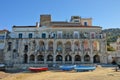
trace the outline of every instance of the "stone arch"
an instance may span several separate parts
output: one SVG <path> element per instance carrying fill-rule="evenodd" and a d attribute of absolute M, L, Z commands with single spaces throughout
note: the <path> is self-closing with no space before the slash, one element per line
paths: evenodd
<path fill-rule="evenodd" d="M 62 50 L 63 45 L 61 41 L 58 41 L 57 44 L 57 49 L 58 51 Z"/>
<path fill-rule="evenodd" d="M 89 44 L 88 46 L 89 43 L 88 40 L 84 40 L 83 45 L 84 45 L 84 49 L 88 49 Z"/>
<path fill-rule="evenodd" d="M 74 48 L 78 50 L 79 48 L 79 41 L 75 41 L 74 44 Z"/>
<path fill-rule="evenodd" d="M 69 41 L 68 40 L 65 44 L 65 49 L 67 50 L 71 50 L 71 42 Z"/>
<path fill-rule="evenodd" d="M 92 45 L 93 47 L 93 51 L 99 51 L 100 49 L 99 42 L 97 41 L 93 41 Z"/>
<path fill-rule="evenodd" d="M 28 63 L 28 55 L 26 54 L 24 54 L 24 63 Z"/>
<path fill-rule="evenodd" d="M 42 55 L 38 55 L 37 57 L 37 61 L 44 61 L 44 56 Z"/>
<path fill-rule="evenodd" d="M 71 55 L 66 55 L 65 57 L 65 61 L 72 61 L 72 59 Z"/>
<path fill-rule="evenodd" d="M 56 61 L 62 61 L 63 57 L 61 55 L 57 55 L 56 57 Z"/>
<path fill-rule="evenodd" d="M 44 46 L 45 45 L 44 41 L 40 40 L 42 41 L 39 41 L 39 45 L 42 46 Z"/>
<path fill-rule="evenodd" d="M 90 57 L 87 53 L 84 57 L 84 61 L 90 61 Z"/>
<path fill-rule="evenodd" d="M 53 61 L 53 56 L 52 55 L 48 55 L 47 57 L 47 61 Z"/>
<path fill-rule="evenodd" d="M 39 44 L 40 50 L 44 50 L 45 48 L 45 44 L 43 40 L 39 41 Z"/>
<path fill-rule="evenodd" d="M 81 56 L 79 55 L 75 55 L 75 61 L 81 61 Z"/>
<path fill-rule="evenodd" d="M 32 53 L 30 56 L 30 61 L 35 61 L 35 57 Z"/>
<path fill-rule="evenodd" d="M 48 44 L 48 48 L 49 50 L 53 50 L 53 41 L 49 41 Z"/>
<path fill-rule="evenodd" d="M 93 58 L 94 63 L 100 63 L 100 56 L 99 55 L 95 55 Z"/>

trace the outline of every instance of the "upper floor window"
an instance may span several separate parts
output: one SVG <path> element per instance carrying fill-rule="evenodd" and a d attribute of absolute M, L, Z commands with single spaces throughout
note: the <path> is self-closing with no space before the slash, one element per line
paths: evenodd
<path fill-rule="evenodd" d="M 22 38 L 22 33 L 19 33 L 19 38 Z"/>
<path fill-rule="evenodd" d="M 79 32 L 78 31 L 74 31 L 74 38 L 78 38 L 79 36 Z"/>
<path fill-rule="evenodd" d="M 42 33 L 42 38 L 46 38 L 46 33 Z"/>
<path fill-rule="evenodd" d="M 28 45 L 25 45 L 24 47 L 24 51 L 28 51 Z"/>
<path fill-rule="evenodd" d="M 57 34 L 57 38 L 62 38 L 62 31 L 58 31 Z"/>
<path fill-rule="evenodd" d="M 90 35 L 91 33 L 91 38 L 94 39 L 95 37 L 95 32 L 91 32 Z"/>
<path fill-rule="evenodd" d="M 84 22 L 84 26 L 88 26 L 88 23 L 86 22 Z"/>
<path fill-rule="evenodd" d="M 29 38 L 32 38 L 33 34 L 32 36 L 32 33 L 29 33 Z"/>

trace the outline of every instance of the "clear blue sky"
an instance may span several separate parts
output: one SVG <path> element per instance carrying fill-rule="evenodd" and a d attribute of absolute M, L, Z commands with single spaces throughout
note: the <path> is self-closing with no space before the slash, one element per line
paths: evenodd
<path fill-rule="evenodd" d="M 40 14 L 51 14 L 52 16 L 52 20 L 55 21 L 62 21 L 69 20 L 72 15 L 78 15 L 84 18 L 91 17 L 93 18 L 93 25 L 97 25 L 103 27 L 103 29 L 110 28 L 120 28 L 120 0 L 0 0 L 0 29 L 7 29 L 11 31 L 12 30 L 12 26 L 14 25 L 18 26 L 16 25 L 35 25 L 37 21 L 38 22 L 39 22 Z"/>

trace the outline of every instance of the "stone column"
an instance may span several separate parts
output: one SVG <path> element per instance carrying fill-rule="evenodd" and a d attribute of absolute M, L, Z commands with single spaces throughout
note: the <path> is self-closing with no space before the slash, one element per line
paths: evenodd
<path fill-rule="evenodd" d="M 30 58 L 28 54 L 28 58 L 27 63 L 30 63 L 30 60 L 29 62 Z"/>
<path fill-rule="evenodd" d="M 72 52 L 74 52 L 74 46 L 75 48 L 74 44 L 74 41 L 72 41 L 71 44 Z"/>
<path fill-rule="evenodd" d="M 37 63 L 37 55 L 35 55 L 35 63 Z"/>
<path fill-rule="evenodd" d="M 93 56 L 90 56 L 90 62 L 93 63 Z"/>
<path fill-rule="evenodd" d="M 72 55 L 72 64 L 74 64 L 74 55 Z"/>
<path fill-rule="evenodd" d="M 45 53 L 44 58 L 44 64 L 46 64 L 47 60 L 47 56 L 45 52 L 44 55 Z"/>
<path fill-rule="evenodd" d="M 53 58 L 53 64 L 56 64 L 56 55 L 54 53 Z"/>
<path fill-rule="evenodd" d="M 81 55 L 81 62 L 84 63 L 84 57 L 85 56 Z"/>
<path fill-rule="evenodd" d="M 44 41 L 45 45 L 44 43 L 46 50 L 48 50 L 48 40 Z"/>
<path fill-rule="evenodd" d="M 62 58 L 62 63 L 65 64 L 65 44 L 64 46 L 65 42 L 66 41 L 62 41 L 63 43 L 62 53 L 63 51 L 62 56 L 63 60 Z"/>
<path fill-rule="evenodd" d="M 63 57 L 63 59 L 62 63 L 65 64 L 65 54 L 61 57 Z"/>

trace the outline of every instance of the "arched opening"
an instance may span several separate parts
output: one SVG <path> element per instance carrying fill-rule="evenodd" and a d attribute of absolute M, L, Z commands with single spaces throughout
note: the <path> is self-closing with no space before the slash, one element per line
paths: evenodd
<path fill-rule="evenodd" d="M 24 63 L 27 63 L 28 61 L 28 55 L 26 54 L 24 54 Z"/>
<path fill-rule="evenodd" d="M 116 57 L 112 57 L 112 64 L 115 65 L 116 63 Z"/>
<path fill-rule="evenodd" d="M 48 55 L 47 57 L 47 61 L 53 61 L 53 56 L 52 55 Z"/>
<path fill-rule="evenodd" d="M 93 45 L 93 51 L 99 51 L 99 42 L 98 41 L 94 41 L 92 45 Z"/>
<path fill-rule="evenodd" d="M 81 59 L 80 55 L 76 55 L 75 57 L 75 61 L 81 61 Z"/>
<path fill-rule="evenodd" d="M 79 46 L 79 41 L 75 41 L 74 45 L 75 51 L 76 51 L 80 49 Z"/>
<path fill-rule="evenodd" d="M 71 42 L 69 41 L 67 41 L 65 45 L 65 50 L 67 51 L 71 51 Z"/>
<path fill-rule="evenodd" d="M 62 56 L 61 55 L 57 55 L 56 57 L 56 61 L 62 61 Z"/>
<path fill-rule="evenodd" d="M 30 55 L 30 61 L 34 61 L 35 60 L 35 56 L 33 55 L 34 54 Z"/>
<path fill-rule="evenodd" d="M 100 59 L 99 55 L 96 55 L 93 57 L 94 63 L 100 63 Z"/>
<path fill-rule="evenodd" d="M 87 50 L 88 48 L 88 40 L 84 40 L 84 49 Z"/>
<path fill-rule="evenodd" d="M 90 61 L 90 56 L 89 55 L 85 55 L 84 57 L 84 61 Z"/>
<path fill-rule="evenodd" d="M 45 46 L 44 41 L 40 41 L 39 43 L 39 47 L 40 51 L 41 51 L 45 50 Z"/>
<path fill-rule="evenodd" d="M 44 56 L 42 55 L 38 55 L 37 57 L 37 61 L 44 61 Z"/>
<path fill-rule="evenodd" d="M 57 42 L 57 51 L 62 51 L 62 42 L 58 41 L 60 42 Z"/>
<path fill-rule="evenodd" d="M 66 55 L 65 57 L 65 61 L 72 61 L 72 57 L 70 55 Z"/>
<path fill-rule="evenodd" d="M 53 50 L 53 41 L 49 41 L 48 46 L 48 50 Z"/>

